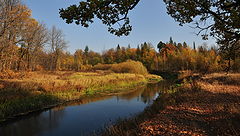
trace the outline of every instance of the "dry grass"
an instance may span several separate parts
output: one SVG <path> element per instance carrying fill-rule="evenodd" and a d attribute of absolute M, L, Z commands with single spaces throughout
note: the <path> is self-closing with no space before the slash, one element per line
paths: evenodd
<path fill-rule="evenodd" d="M 68 101 L 77 100 L 82 97 L 86 96 L 99 95 L 111 95 L 119 93 L 124 93 L 125 88 L 129 88 L 137 86 L 137 85 L 147 83 L 149 79 L 160 79 L 160 76 L 152 76 L 146 77 L 142 75 L 138 74 L 122 73 L 116 73 L 96 72 L 65 72 L 61 71 L 59 72 L 34 72 L 18 73 L 14 73 L 14 75 L 22 75 L 14 77 L 13 76 L 0 79 L 0 120 L 5 119 L 14 115 L 44 108 L 49 106 L 54 105 Z"/>
<path fill-rule="evenodd" d="M 44 73 L 40 72 L 31 72 L 26 75 L 20 78 L 8 79 L 4 79 L 0 80 L 0 83 L 1 91 L 6 93 L 6 91 L 18 90 L 21 91 L 25 90 L 31 92 L 37 93 L 56 92 L 69 91 L 74 90 L 79 92 L 80 93 L 85 93 L 81 91 L 84 91 L 88 89 L 102 89 L 106 87 L 107 86 L 120 86 L 127 83 L 128 82 L 146 82 L 146 78 L 142 75 L 132 74 L 114 74 L 116 73 L 108 74 L 95 73 L 87 72 L 89 73 L 77 72 L 48 72 Z"/>
<path fill-rule="evenodd" d="M 215 93 L 233 93 L 237 95 L 240 95 L 240 74 L 229 74 L 227 75 L 223 73 L 212 73 L 214 74 L 210 74 L 206 75 L 199 81 L 198 82 L 202 89 Z"/>

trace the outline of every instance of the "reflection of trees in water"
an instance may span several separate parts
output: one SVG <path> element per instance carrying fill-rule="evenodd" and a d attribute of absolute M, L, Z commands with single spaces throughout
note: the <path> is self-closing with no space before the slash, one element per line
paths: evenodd
<path fill-rule="evenodd" d="M 118 96 L 120 99 L 130 100 L 137 97 L 138 98 L 145 89 L 147 86 L 141 86 L 143 87 L 139 87 L 128 93 L 125 93 Z"/>
<path fill-rule="evenodd" d="M 64 110 L 57 110 L 59 111 L 54 110 L 50 110 L 47 112 L 43 113 L 34 115 L 29 118 L 25 119 L 5 125 L 6 126 L 1 126 L 0 131 L 0 135 L 3 136 L 31 136 L 38 135 L 45 131 L 51 130 L 57 127 L 60 121 L 60 120 L 64 115 Z"/>
<path fill-rule="evenodd" d="M 150 103 L 153 98 L 154 100 L 154 98 L 158 92 L 158 88 L 156 88 L 157 84 L 148 84 L 147 87 L 146 87 L 141 95 L 141 100 L 145 103 Z"/>
<path fill-rule="evenodd" d="M 105 96 L 97 95 L 99 96 L 94 96 L 84 97 L 78 100 L 71 102 L 69 102 L 67 103 L 54 108 L 56 110 L 60 109 L 64 109 L 65 107 L 70 106 L 82 105 L 90 103 L 104 100 L 112 98 L 114 96 L 109 95 L 111 96 Z"/>
<path fill-rule="evenodd" d="M 171 84 L 172 83 L 165 81 L 163 81 L 157 84 L 148 84 L 147 86 L 141 94 L 141 101 L 143 101 L 145 103 L 151 103 L 151 102 L 154 98 L 156 95 L 169 89 Z"/>
<path fill-rule="evenodd" d="M 64 109 L 60 109 L 62 110 L 49 110 L 48 113 L 49 113 L 48 117 L 49 117 L 48 123 L 48 127 L 46 127 L 50 129 L 50 130 L 54 128 L 58 125 L 58 123 L 60 120 L 64 115 Z"/>
<path fill-rule="evenodd" d="M 170 82 L 163 81 L 157 84 L 147 84 L 146 86 L 140 87 L 136 89 L 135 90 L 128 93 L 122 94 L 119 96 L 118 95 L 118 99 L 123 99 L 130 100 L 137 97 L 137 99 L 145 103 L 150 103 L 154 98 L 157 94 L 165 91 L 169 89 L 171 84 Z"/>

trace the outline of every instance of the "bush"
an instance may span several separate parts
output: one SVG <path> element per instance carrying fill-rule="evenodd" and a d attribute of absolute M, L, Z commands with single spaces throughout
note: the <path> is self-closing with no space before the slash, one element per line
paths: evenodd
<path fill-rule="evenodd" d="M 96 65 L 92 68 L 95 70 L 110 70 L 112 66 L 112 64 L 102 64 L 100 63 Z"/>
<path fill-rule="evenodd" d="M 80 67 L 80 71 L 91 71 L 92 69 L 92 65 L 87 65 L 89 64 L 85 65 L 81 65 Z"/>
<path fill-rule="evenodd" d="M 116 64 L 98 64 L 93 67 L 94 70 L 101 70 L 108 71 L 112 71 L 116 73 L 127 73 L 144 74 L 148 74 L 146 67 L 140 62 L 138 61 L 128 60 L 128 61 Z"/>
<path fill-rule="evenodd" d="M 142 62 L 129 60 L 128 61 L 117 64 L 113 64 L 111 68 L 112 71 L 118 73 L 128 73 L 143 74 L 148 74 L 146 67 L 141 63 Z"/>

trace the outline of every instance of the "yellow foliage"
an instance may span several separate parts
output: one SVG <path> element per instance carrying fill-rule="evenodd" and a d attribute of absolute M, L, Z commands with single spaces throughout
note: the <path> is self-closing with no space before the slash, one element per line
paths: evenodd
<path fill-rule="evenodd" d="M 129 73 L 144 74 L 148 74 L 146 67 L 141 63 L 142 62 L 129 60 L 128 61 L 117 64 L 113 64 L 111 68 L 111 70 L 117 73 Z"/>
<path fill-rule="evenodd" d="M 95 70 L 110 70 L 112 66 L 112 64 L 102 64 L 100 63 L 96 65 L 92 68 Z"/>

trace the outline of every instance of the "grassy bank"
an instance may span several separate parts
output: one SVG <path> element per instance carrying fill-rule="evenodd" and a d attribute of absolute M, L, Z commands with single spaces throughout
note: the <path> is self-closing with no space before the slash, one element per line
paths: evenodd
<path fill-rule="evenodd" d="M 120 121 L 115 125 L 109 127 L 101 134 L 106 136 L 139 135 L 239 135 L 240 133 L 240 74 L 231 74 L 227 75 L 218 73 L 216 74 L 210 74 L 197 78 L 193 78 L 185 81 L 177 88 L 168 91 L 170 92 L 162 93 L 156 101 L 141 114 L 133 118 Z"/>
<path fill-rule="evenodd" d="M 136 86 L 144 84 L 151 81 L 157 81 L 161 79 L 159 76 L 151 75 L 130 74 L 126 73 L 125 74 L 115 73 L 107 73 L 103 71 L 97 72 L 90 72 L 86 73 L 78 72 L 34 72 L 16 73 L 12 73 L 14 78 L 2 79 L 0 81 L 0 120 L 4 121 L 4 120 L 12 117 L 18 115 L 24 114 L 38 110 L 51 107 L 69 101 L 76 100 L 82 97 L 94 95 L 113 95 L 117 93 L 124 93 L 125 88 L 132 88 Z"/>

